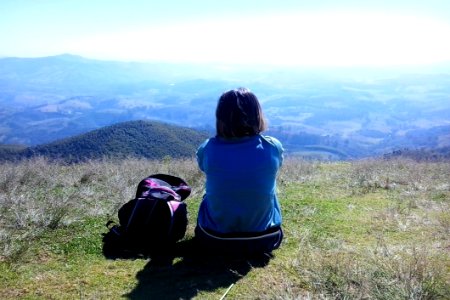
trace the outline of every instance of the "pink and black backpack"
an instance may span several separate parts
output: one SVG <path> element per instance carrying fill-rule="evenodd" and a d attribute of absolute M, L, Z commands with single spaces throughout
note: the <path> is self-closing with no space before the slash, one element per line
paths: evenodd
<path fill-rule="evenodd" d="M 138 185 L 135 198 L 124 204 L 118 211 L 119 225 L 111 226 L 111 221 L 106 225 L 111 229 L 104 237 L 104 252 L 125 251 L 140 253 L 146 254 L 171 245 L 184 237 L 186 230 L 188 221 L 187 216 L 187 207 L 184 201 L 191 193 L 191 188 L 183 179 L 171 175 L 161 174 L 157 174 L 144 178 Z"/>

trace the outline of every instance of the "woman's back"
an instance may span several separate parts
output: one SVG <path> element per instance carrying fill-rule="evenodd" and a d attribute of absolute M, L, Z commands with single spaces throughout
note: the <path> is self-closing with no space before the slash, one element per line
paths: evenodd
<path fill-rule="evenodd" d="M 279 141 L 273 138 L 258 135 L 234 139 L 211 138 L 202 145 L 197 152 L 197 156 L 200 169 L 206 173 L 206 194 L 199 213 L 199 224 L 211 230 L 222 233 L 237 232 L 259 232 L 281 224 L 281 214 L 276 195 L 276 178 L 278 170 L 282 163 L 282 147 Z"/>

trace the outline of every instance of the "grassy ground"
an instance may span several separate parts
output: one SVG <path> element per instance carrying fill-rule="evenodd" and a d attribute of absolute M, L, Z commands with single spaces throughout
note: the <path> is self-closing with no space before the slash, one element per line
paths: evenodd
<path fill-rule="evenodd" d="M 203 193 L 203 177 L 192 160 L 172 160 L 168 158 L 160 161 L 133 160 L 94 162 L 68 166 L 53 164 L 41 159 L 14 164 L 2 164 L 0 174 L 0 299 L 192 299 L 219 299 L 224 295 L 229 299 L 446 299 L 450 293 L 450 163 L 419 163 L 407 160 L 373 160 L 352 162 L 320 163 L 287 159 L 279 177 L 279 196 L 283 211 L 285 239 L 281 248 L 275 251 L 272 259 L 237 260 L 208 257 L 196 260 L 178 256 L 168 264 L 159 264 L 156 260 L 140 259 L 106 260 L 102 253 L 102 234 L 107 231 L 104 225 L 108 219 L 114 218 L 120 205 L 131 198 L 140 179 L 153 173 L 168 173 L 182 177 L 191 184 L 194 190 L 188 201 L 190 223 L 184 243 L 188 243 L 192 236 L 199 202 Z"/>

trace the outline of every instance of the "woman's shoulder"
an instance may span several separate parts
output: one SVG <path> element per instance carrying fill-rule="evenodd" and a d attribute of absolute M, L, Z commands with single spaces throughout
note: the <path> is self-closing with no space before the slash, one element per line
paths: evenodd
<path fill-rule="evenodd" d="M 261 135 L 261 138 L 265 140 L 268 143 L 273 146 L 277 148 L 279 153 L 282 154 L 284 151 L 284 149 L 281 142 L 276 138 L 271 136 L 263 135 Z"/>
<path fill-rule="evenodd" d="M 198 150 L 204 149 L 204 148 L 208 146 L 208 145 L 211 141 L 211 138 L 209 138 L 205 139 L 198 147 Z"/>
<path fill-rule="evenodd" d="M 271 136 L 263 135 L 260 136 L 268 142 L 278 147 L 282 147 L 282 143 L 276 138 Z"/>
<path fill-rule="evenodd" d="M 217 146 L 218 143 L 220 143 L 217 138 L 218 137 L 210 137 L 206 139 L 199 145 L 198 150 L 203 150 L 203 149 Z"/>

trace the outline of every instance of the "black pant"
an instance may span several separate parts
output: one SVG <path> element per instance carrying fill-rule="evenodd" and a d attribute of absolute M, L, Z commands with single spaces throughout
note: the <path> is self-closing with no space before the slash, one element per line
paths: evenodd
<path fill-rule="evenodd" d="M 283 238 L 283 232 L 281 227 L 275 227 L 260 233 L 233 233 L 221 234 L 202 227 L 198 223 L 195 232 L 195 237 L 201 249 L 208 251 L 213 251 L 226 254 L 243 254 L 270 253 L 279 247 Z"/>

